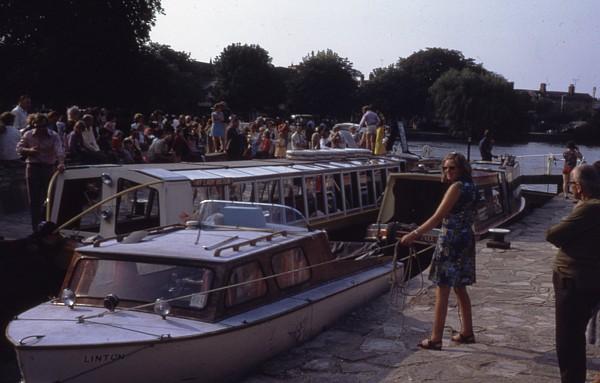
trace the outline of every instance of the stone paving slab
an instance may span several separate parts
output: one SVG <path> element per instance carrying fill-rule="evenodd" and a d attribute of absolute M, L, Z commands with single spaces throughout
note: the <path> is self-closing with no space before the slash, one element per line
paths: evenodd
<path fill-rule="evenodd" d="M 506 238 L 512 242 L 510 250 L 488 249 L 484 239 L 477 244 L 477 282 L 470 290 L 477 344 L 457 345 L 450 342 L 451 330 L 460 328 L 456 300 L 451 296 L 442 352 L 421 350 L 415 345 L 429 334 L 433 317 L 434 288 L 426 277 L 413 279 L 405 291 L 407 295 L 403 297 L 388 293 L 368 305 L 344 317 L 329 330 L 308 342 L 266 362 L 252 375 L 245 379 L 243 383 L 380 382 L 555 382 L 559 381 L 554 338 L 554 298 L 551 280 L 551 268 L 556 249 L 543 238 L 547 228 L 569 213 L 573 206 L 572 201 L 556 198 L 509 227 L 513 232 Z M 588 381 L 600 371 L 600 348 L 588 346 Z"/>

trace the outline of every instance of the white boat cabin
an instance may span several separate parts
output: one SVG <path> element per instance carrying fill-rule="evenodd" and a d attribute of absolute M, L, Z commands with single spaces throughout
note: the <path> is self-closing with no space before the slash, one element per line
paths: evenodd
<path fill-rule="evenodd" d="M 340 228 L 356 222 L 367 223 L 374 221 L 377 214 L 380 199 L 385 189 L 388 175 L 405 170 L 405 161 L 394 157 L 359 156 L 341 159 L 338 152 L 336 160 L 261 160 L 226 162 L 123 165 L 94 165 L 73 167 L 58 176 L 51 197 L 50 220 L 61 225 L 88 208 L 101 201 L 106 200 L 101 206 L 90 210 L 79 219 L 69 224 L 61 231 L 63 235 L 81 239 L 99 234 L 105 238 L 138 230 L 183 222 L 182 217 L 193 214 L 202 201 L 211 199 L 282 204 L 295 208 L 306 217 L 311 226 L 325 229 Z M 109 198 L 133 187 L 138 187 L 113 198 Z"/>

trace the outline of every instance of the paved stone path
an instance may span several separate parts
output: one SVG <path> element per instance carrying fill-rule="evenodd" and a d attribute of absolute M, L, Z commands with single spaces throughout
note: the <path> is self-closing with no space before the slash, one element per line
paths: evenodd
<path fill-rule="evenodd" d="M 554 300 L 551 281 L 551 266 L 556 249 L 544 240 L 544 233 L 547 228 L 569 212 L 573 203 L 556 198 L 509 228 L 513 231 L 508 238 L 513 243 L 510 250 L 488 249 L 483 240 L 478 243 L 477 270 L 477 283 L 470 289 L 477 343 L 470 345 L 456 345 L 449 341 L 451 330 L 460 328 L 455 301 L 452 294 L 442 352 L 417 350 L 416 343 L 429 335 L 433 313 L 434 289 L 426 278 L 416 278 L 405 288 L 404 295 L 389 293 L 375 300 L 369 305 L 347 315 L 315 339 L 276 357 L 258 367 L 254 374 L 247 377 L 242 383 L 383 382 L 557 382 L 559 378 L 554 345 Z M 27 215 L 0 216 L 0 235 L 18 237 L 30 232 Z M 588 379 L 600 372 L 600 348 L 588 346 Z M 0 364 L 0 382 L 15 382 L 15 364 L 13 360 Z"/>
<path fill-rule="evenodd" d="M 554 300 L 551 279 L 551 266 L 556 249 L 544 240 L 544 234 L 549 225 L 557 222 L 573 208 L 572 202 L 556 198 L 509 228 L 513 231 L 508 238 L 512 243 L 511 250 L 487 249 L 485 239 L 477 244 L 477 283 L 470 289 L 477 343 L 470 345 L 457 345 L 450 342 L 451 330 L 460 328 L 455 298 L 451 296 L 442 352 L 420 350 L 414 345 L 429 335 L 433 314 L 434 288 L 425 277 L 412 280 L 402 306 L 402 299 L 388 293 L 367 306 L 346 316 L 331 328 L 313 340 L 263 364 L 255 374 L 245 379 L 243 383 L 311 382 L 559 382 L 554 340 Z M 600 348 L 588 346 L 588 379 L 600 371 Z"/>

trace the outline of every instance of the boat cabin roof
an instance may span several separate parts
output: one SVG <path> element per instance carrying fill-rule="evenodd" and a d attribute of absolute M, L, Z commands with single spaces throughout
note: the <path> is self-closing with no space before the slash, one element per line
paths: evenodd
<path fill-rule="evenodd" d="M 379 165 L 385 166 L 405 162 L 400 158 L 388 157 L 362 156 L 358 157 L 344 156 L 340 154 L 328 159 L 324 157 L 295 160 L 282 159 L 216 162 L 183 163 L 147 164 L 123 165 L 101 165 L 77 166 L 68 169 L 87 169 L 100 171 L 108 168 L 137 172 L 162 181 L 189 181 L 193 184 L 198 185 L 209 180 L 214 184 L 221 184 L 230 182 L 234 179 L 238 180 L 253 179 L 260 177 L 278 176 L 299 173 L 305 174 L 309 173 L 320 174 L 324 172 L 347 169 L 366 167 L 373 168 Z"/>
<path fill-rule="evenodd" d="M 127 237 L 120 242 L 115 239 L 108 240 L 92 245 L 81 247 L 77 249 L 80 254 L 94 256 L 112 258 L 124 255 L 157 258 L 221 263 L 239 259 L 263 250 L 296 241 L 303 238 L 312 236 L 319 232 L 299 231 L 295 230 L 286 231 L 284 226 L 281 230 L 270 230 L 230 228 L 220 227 L 213 229 L 201 229 L 198 237 L 198 229 L 182 229 L 165 233 L 151 234 L 134 243 L 127 243 Z M 234 250 L 235 245 L 240 247 Z"/>

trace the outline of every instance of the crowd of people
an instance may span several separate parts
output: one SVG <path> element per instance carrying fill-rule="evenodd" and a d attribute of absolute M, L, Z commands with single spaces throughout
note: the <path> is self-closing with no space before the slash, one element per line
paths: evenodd
<path fill-rule="evenodd" d="M 214 104 L 210 116 L 172 115 L 156 110 L 146 116 L 137 112 L 128 125 L 118 125 L 116 115 L 104 108 L 81 108 L 73 105 L 64 112 L 50 111 L 43 113 L 31 113 L 31 98 L 23 95 L 14 109 L 3 113 L 0 122 L 2 133 L 2 160 L 18 160 L 23 156 L 16 151 L 17 143 L 27 131 L 43 127 L 57 134 L 62 145 L 65 161 L 72 164 L 129 163 L 158 163 L 188 161 L 203 161 L 208 154 L 221 153 L 228 159 L 235 160 L 258 158 L 285 158 L 287 150 L 331 148 L 362 147 L 370 150 L 377 154 L 385 154 L 388 131 L 382 116 L 372 111 L 370 106 L 363 107 L 363 116 L 359 125 L 351 126 L 347 131 L 335 126 L 329 126 L 324 122 L 318 124 L 311 119 L 290 121 L 279 118 L 258 117 L 254 121 L 243 123 L 228 109 L 224 101 Z"/>

